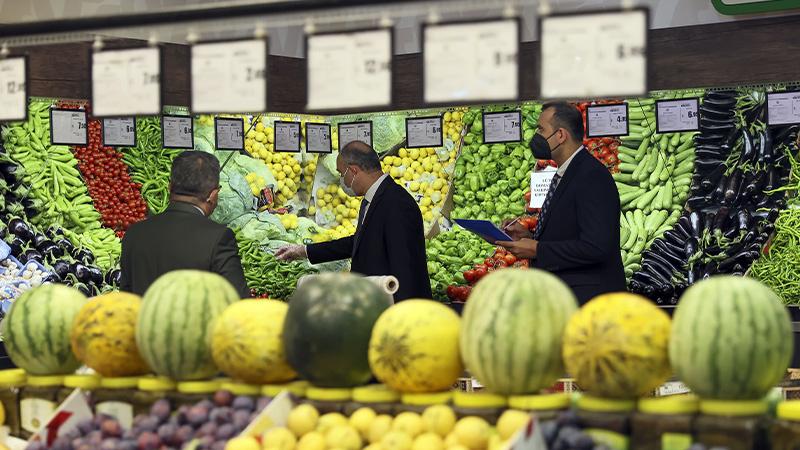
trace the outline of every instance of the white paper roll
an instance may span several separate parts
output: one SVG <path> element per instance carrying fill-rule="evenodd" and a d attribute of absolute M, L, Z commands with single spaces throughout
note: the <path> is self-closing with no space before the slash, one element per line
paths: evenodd
<path fill-rule="evenodd" d="M 399 280 L 393 276 L 389 275 L 387 276 L 370 276 L 364 277 L 372 282 L 382 290 L 388 294 L 391 295 L 395 294 L 399 288 Z M 299 278 L 297 284 L 297 288 L 300 288 L 304 282 L 318 275 L 306 275 Z"/>

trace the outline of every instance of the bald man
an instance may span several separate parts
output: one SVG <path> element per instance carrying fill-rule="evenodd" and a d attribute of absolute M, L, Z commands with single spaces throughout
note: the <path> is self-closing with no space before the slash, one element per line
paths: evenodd
<path fill-rule="evenodd" d="M 396 301 L 412 298 L 430 299 L 432 295 L 427 267 L 425 248 L 423 220 L 418 205 L 408 192 L 383 173 L 377 153 L 368 145 L 360 141 L 354 141 L 345 146 L 337 156 L 337 168 L 341 176 L 340 183 L 347 195 L 363 197 L 355 235 L 329 242 L 307 245 L 291 245 L 279 249 L 275 255 L 280 259 L 286 261 L 308 258 L 314 264 L 352 258 L 351 271 L 365 275 L 394 275 L 399 281 L 399 289 L 394 296 Z"/>

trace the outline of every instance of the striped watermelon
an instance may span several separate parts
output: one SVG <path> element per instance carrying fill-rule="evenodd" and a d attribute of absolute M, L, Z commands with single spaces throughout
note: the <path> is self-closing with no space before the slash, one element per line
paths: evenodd
<path fill-rule="evenodd" d="M 577 302 L 571 290 L 558 278 L 546 272 L 534 269 L 505 269 L 492 273 L 481 280 L 472 291 L 464 309 L 460 334 L 461 355 L 468 371 L 491 391 L 500 394 L 522 394 L 535 393 L 553 383 L 565 373 L 562 358 L 562 340 L 565 327 L 570 317 L 577 309 Z"/>
<path fill-rule="evenodd" d="M 42 375 L 68 374 L 73 372 L 81 365 L 72 352 L 70 344 L 70 332 L 75 318 L 87 299 L 81 292 L 73 288 L 57 284 L 47 284 L 28 290 L 17 299 L 2 323 L 2 334 L 6 349 L 14 364 L 31 374 Z"/>
<path fill-rule="evenodd" d="M 178 380 L 190 380 L 208 378 L 217 372 L 209 346 L 210 324 L 230 304 L 239 300 L 236 290 L 221 275 L 195 270 L 181 270 L 168 273 L 157 279 L 144 294 L 136 331 L 136 342 L 142 357 L 156 374 Z"/>
<path fill-rule="evenodd" d="M 674 314 L 670 346 L 670 361 L 679 378 L 695 393 L 706 399 L 742 400 L 763 398 L 783 377 L 791 360 L 793 348 L 793 335 L 790 317 L 778 296 L 770 289 L 754 279 L 734 276 L 716 276 L 693 285 L 682 296 Z"/>

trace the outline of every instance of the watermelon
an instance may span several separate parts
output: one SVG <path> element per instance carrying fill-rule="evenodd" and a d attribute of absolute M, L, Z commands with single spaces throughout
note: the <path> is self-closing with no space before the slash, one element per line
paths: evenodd
<path fill-rule="evenodd" d="M 282 301 L 272 300 L 242 300 L 227 307 L 214 323 L 212 334 L 212 356 L 218 368 L 235 379 L 254 384 L 270 384 L 288 382 L 297 375 L 285 360 L 283 343 L 281 336 L 288 305 Z"/>
<path fill-rule="evenodd" d="M 145 291 L 136 330 L 136 340 L 141 356 L 156 374 L 178 380 L 191 380 L 208 378 L 217 373 L 208 343 L 211 323 L 227 306 L 239 299 L 236 291 L 226 279 L 217 274 L 194 270 L 178 270 L 161 276 Z"/>
<path fill-rule="evenodd" d="M 76 289 L 61 284 L 47 284 L 27 290 L 14 302 L 11 309 L 2 322 L 2 334 L 6 349 L 15 365 L 34 375 L 51 375 L 68 374 L 74 372 L 81 364 L 70 349 L 70 332 L 74 319 L 88 299 Z"/>
<path fill-rule="evenodd" d="M 791 318 L 780 299 L 771 289 L 751 278 L 731 276 L 715 276 L 691 286 L 682 296 L 674 314 L 670 346 L 670 361 L 677 375 L 690 389 L 703 398 L 725 400 L 761 399 L 784 377 L 793 353 L 793 336 Z"/>
<path fill-rule="evenodd" d="M 380 316 L 373 329 L 369 350 L 369 358 L 370 366 L 377 379 L 390 388 L 400 392 L 419 393 L 449 390 L 463 372 L 459 349 L 460 319 L 454 311 L 441 303 L 429 300 L 406 300 L 391 307 Z"/>
<path fill-rule="evenodd" d="M 508 269 L 492 272 L 480 281 L 471 292 L 463 312 L 460 335 L 460 350 L 466 369 L 493 393 L 511 395 L 536 393 L 541 389 L 550 386 L 565 373 L 562 358 L 562 340 L 564 329 L 570 317 L 577 309 L 577 301 L 570 289 L 554 275 L 535 269 Z"/>
<path fill-rule="evenodd" d="M 669 378 L 672 373 L 669 364 L 668 348 L 671 326 L 669 316 L 646 298 L 630 293 L 613 293 L 599 296 L 587 303 L 570 320 L 565 331 L 563 355 L 568 373 L 574 377 L 580 388 L 597 397 L 613 399 L 625 399 L 643 396 L 651 392 Z"/>
<path fill-rule="evenodd" d="M 392 297 L 364 277 L 347 273 L 329 273 L 312 276 L 299 287 L 291 297 L 284 325 L 283 336 L 286 357 L 291 366 L 306 380 L 317 386 L 339 388 L 361 385 L 370 380 L 371 374 L 368 359 L 368 348 L 373 326 L 378 318 L 392 303 Z"/>
<path fill-rule="evenodd" d="M 71 332 L 71 347 L 78 359 L 104 377 L 127 377 L 149 373 L 149 368 L 140 356 L 136 343 L 136 325 L 141 305 L 141 298 L 134 294 L 123 292 L 111 292 L 91 299 L 83 306 L 74 321 Z"/>

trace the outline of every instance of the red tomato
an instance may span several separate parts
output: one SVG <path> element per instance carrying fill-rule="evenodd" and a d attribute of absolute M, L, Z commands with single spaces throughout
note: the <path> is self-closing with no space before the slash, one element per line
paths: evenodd
<path fill-rule="evenodd" d="M 504 262 L 509 265 L 510 265 L 514 264 L 517 260 L 517 259 L 514 255 L 509 253 L 504 256 Z"/>

